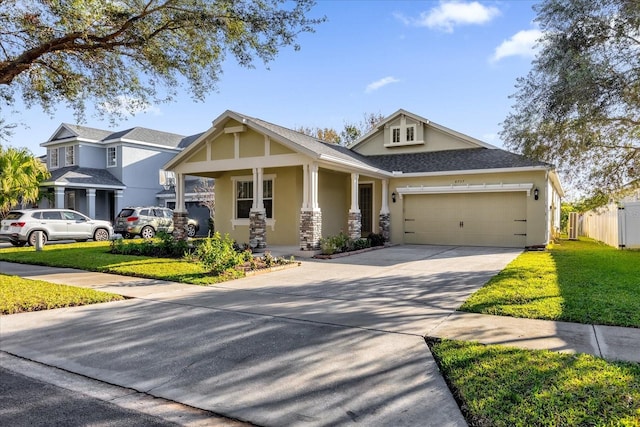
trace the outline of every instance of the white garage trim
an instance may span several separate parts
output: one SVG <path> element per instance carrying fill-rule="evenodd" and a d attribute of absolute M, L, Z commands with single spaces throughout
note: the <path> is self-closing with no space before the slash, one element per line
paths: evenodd
<path fill-rule="evenodd" d="M 453 193 L 457 194 L 462 193 L 474 193 L 497 192 L 504 192 L 525 191 L 529 197 L 534 184 L 532 183 L 527 183 L 505 184 L 485 184 L 463 185 L 435 186 L 415 186 L 397 187 L 396 191 L 400 196 L 412 194 L 449 194 Z"/>

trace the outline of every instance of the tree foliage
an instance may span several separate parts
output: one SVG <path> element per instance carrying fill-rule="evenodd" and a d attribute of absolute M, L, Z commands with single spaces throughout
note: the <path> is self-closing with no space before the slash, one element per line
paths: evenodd
<path fill-rule="evenodd" d="M 251 67 L 257 58 L 268 64 L 284 46 L 299 47 L 296 41 L 299 34 L 312 31 L 324 18 L 311 19 L 306 17 L 314 5 L 314 0 L 125 0 L 116 1 L 94 0 L 0 0 L 0 105 L 11 105 L 19 95 L 28 107 L 39 105 L 47 112 L 52 112 L 55 105 L 63 101 L 75 111 L 80 121 L 84 118 L 86 101 L 93 100 L 101 112 L 113 118 L 135 112 L 148 103 L 166 101 L 176 96 L 178 87 L 186 86 L 196 100 L 202 100 L 207 93 L 214 90 L 222 72 L 222 64 L 228 54 L 232 55 L 241 66 Z"/>
<path fill-rule="evenodd" d="M 363 120 L 356 122 L 351 122 L 345 121 L 343 129 L 339 132 L 332 128 L 327 128 L 300 126 L 295 129 L 296 131 L 321 140 L 325 142 L 344 145 L 348 145 L 356 141 L 356 140 L 370 131 L 385 118 L 381 113 L 363 113 Z"/>
<path fill-rule="evenodd" d="M 293 130 L 295 130 L 300 133 L 313 137 L 325 142 L 337 144 L 341 144 L 341 137 L 334 128 L 325 128 L 302 126 L 300 126 Z"/>
<path fill-rule="evenodd" d="M 640 170 L 640 53 L 640 2 L 629 0 L 544 0 L 534 8 L 537 13 L 536 21 L 544 34 L 540 42 L 540 50 L 528 75 L 518 80 L 513 110 L 504 121 L 501 135 L 507 146 L 526 155 L 555 164 L 574 185 L 588 194 L 595 192 L 605 194 L 617 191 L 627 183 L 637 180 Z"/>
<path fill-rule="evenodd" d="M 10 147 L 6 148 L 0 147 L 0 218 L 3 218 L 11 208 L 21 203 L 34 203 L 38 201 L 39 197 L 39 184 L 44 180 L 50 176 L 44 164 L 38 159 L 33 156 L 27 149 L 23 148 L 19 149 Z"/>

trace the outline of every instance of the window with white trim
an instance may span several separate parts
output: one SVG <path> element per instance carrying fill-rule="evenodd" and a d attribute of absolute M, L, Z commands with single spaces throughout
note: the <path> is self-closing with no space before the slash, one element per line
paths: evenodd
<path fill-rule="evenodd" d="M 254 195 L 253 190 L 253 181 L 236 181 L 236 198 L 235 202 L 236 208 L 236 219 L 248 219 L 251 208 L 252 208 Z M 266 213 L 266 218 L 273 218 L 273 179 L 265 179 L 263 182 L 263 203 Z"/>
<path fill-rule="evenodd" d="M 68 166 L 75 165 L 76 161 L 75 152 L 75 146 L 67 146 L 65 149 L 65 166 Z"/>
<path fill-rule="evenodd" d="M 49 164 L 50 168 L 57 168 L 59 167 L 58 154 L 58 148 L 48 149 Z"/>
<path fill-rule="evenodd" d="M 107 167 L 113 167 L 117 166 L 117 151 L 116 147 L 107 147 Z"/>
<path fill-rule="evenodd" d="M 391 144 L 398 144 L 411 143 L 416 141 L 416 125 L 408 125 L 403 127 L 397 126 L 391 127 Z M 403 129 L 404 131 L 404 140 L 402 139 Z"/>
<path fill-rule="evenodd" d="M 411 125 L 406 127 L 406 142 L 411 142 L 415 141 L 415 133 L 416 129 L 415 125 Z"/>
<path fill-rule="evenodd" d="M 392 128 L 391 129 L 392 143 L 399 143 L 402 141 L 400 140 L 401 134 L 401 128 L 399 127 L 394 127 Z"/>

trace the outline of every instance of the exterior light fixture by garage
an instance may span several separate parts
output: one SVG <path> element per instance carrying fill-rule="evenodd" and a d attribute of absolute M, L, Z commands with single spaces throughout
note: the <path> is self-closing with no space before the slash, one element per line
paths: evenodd
<path fill-rule="evenodd" d="M 537 200 L 539 199 L 539 192 L 538 188 L 535 188 L 533 193 L 534 195 L 534 199 Z"/>
<path fill-rule="evenodd" d="M 396 203 L 396 193 L 394 192 L 393 191 L 391 195 L 392 199 L 392 202 L 395 203 Z"/>

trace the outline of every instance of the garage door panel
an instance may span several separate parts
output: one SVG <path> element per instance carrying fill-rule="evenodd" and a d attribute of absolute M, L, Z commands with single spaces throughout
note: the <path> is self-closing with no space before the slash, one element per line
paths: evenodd
<path fill-rule="evenodd" d="M 428 195 L 410 195 L 404 197 L 405 233 L 405 242 L 415 244 L 437 244 L 452 245 L 524 247 L 526 243 L 526 200 L 524 192 L 509 193 L 446 194 Z"/>

